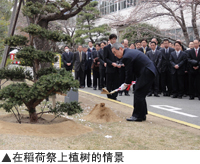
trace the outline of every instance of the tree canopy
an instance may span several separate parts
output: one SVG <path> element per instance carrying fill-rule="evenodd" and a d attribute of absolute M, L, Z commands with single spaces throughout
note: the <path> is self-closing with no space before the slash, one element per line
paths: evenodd
<path fill-rule="evenodd" d="M 110 27 L 106 24 L 95 26 L 95 22 L 99 18 L 100 13 L 98 9 L 97 8 L 98 2 L 94 1 L 93 1 L 83 8 L 83 9 L 77 16 L 77 28 L 75 36 L 76 40 L 76 42 L 83 43 L 85 39 L 89 39 L 92 43 L 96 43 L 94 42 L 99 41 L 100 38 L 104 39 L 108 37 L 110 29 Z"/>
<path fill-rule="evenodd" d="M 161 34 L 159 29 L 158 29 L 151 25 L 144 23 L 137 23 L 139 24 L 132 25 L 128 27 L 124 30 L 122 38 L 124 39 L 128 39 L 130 43 L 136 43 L 134 42 L 138 40 L 145 39 L 150 40 L 155 37 L 158 38 L 157 36 Z"/>

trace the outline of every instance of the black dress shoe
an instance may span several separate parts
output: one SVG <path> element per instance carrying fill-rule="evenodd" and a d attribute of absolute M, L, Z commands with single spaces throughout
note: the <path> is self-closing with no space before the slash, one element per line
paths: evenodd
<path fill-rule="evenodd" d="M 179 99 L 182 99 L 182 96 L 178 96 Z"/>
<path fill-rule="evenodd" d="M 150 93 L 147 94 L 148 98 L 149 97 L 153 95 Z"/>
<path fill-rule="evenodd" d="M 95 86 L 93 89 L 94 90 L 96 90 Z"/>
<path fill-rule="evenodd" d="M 177 98 L 177 95 L 173 95 L 172 98 Z"/>
<path fill-rule="evenodd" d="M 129 93 L 125 93 L 125 96 L 130 96 L 130 94 Z"/>
<path fill-rule="evenodd" d="M 119 96 L 122 96 L 122 92 L 119 92 Z"/>
<path fill-rule="evenodd" d="M 130 116 L 132 117 L 125 119 L 128 121 L 136 121 L 140 122 L 144 119 L 133 117 L 135 116 Z"/>
<path fill-rule="evenodd" d="M 142 120 L 142 121 L 146 121 L 146 116 L 144 116 Z"/>
<path fill-rule="evenodd" d="M 198 98 L 200 101 L 200 96 Z"/>
<path fill-rule="evenodd" d="M 194 97 L 192 96 L 190 96 L 189 100 L 194 100 Z"/>
<path fill-rule="evenodd" d="M 157 94 L 154 94 L 155 97 L 161 97 Z"/>

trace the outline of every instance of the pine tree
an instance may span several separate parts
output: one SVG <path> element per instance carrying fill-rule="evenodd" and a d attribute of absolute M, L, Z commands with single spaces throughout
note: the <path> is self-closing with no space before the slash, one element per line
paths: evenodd
<path fill-rule="evenodd" d="M 157 37 L 159 42 L 162 40 L 160 38 L 159 40 L 159 35 L 161 35 L 161 34 L 160 30 L 151 25 L 150 25 L 146 23 L 140 23 L 132 25 L 131 26 L 126 28 L 123 33 L 122 38 L 123 39 L 128 39 L 130 43 L 133 43 L 138 40 L 145 39 L 150 40 L 155 37 Z"/>
<path fill-rule="evenodd" d="M 0 60 L 1 62 L 2 53 L 3 55 L 4 45 L 4 39 L 6 36 L 8 30 L 7 26 L 8 28 L 9 21 L 8 21 L 11 15 L 11 10 L 10 12 L 11 6 L 11 2 L 10 2 L 7 0 L 0 0 Z"/>
<path fill-rule="evenodd" d="M 97 1 L 93 1 L 88 4 L 88 5 L 84 7 L 82 11 L 78 14 L 77 19 L 77 28 L 75 36 L 76 40 L 76 42 L 83 43 L 85 39 L 89 39 L 92 43 L 96 43 L 94 42 L 99 41 L 100 37 L 102 39 L 108 38 L 109 34 L 110 27 L 106 24 L 101 25 L 99 26 L 95 26 L 95 20 L 99 18 L 100 13 L 98 9 L 97 10 L 98 3 Z"/>
<path fill-rule="evenodd" d="M 22 68 L 18 68 L 10 69 L 4 68 L 0 70 L 0 79 L 4 79 L 14 81 L 22 81 L 17 83 L 11 84 L 7 86 L 0 90 L 0 100 L 5 101 L 0 106 L 8 112 L 13 112 L 15 115 L 19 123 L 21 122 L 21 116 L 18 109 L 18 106 L 25 105 L 29 114 L 30 118 L 30 122 L 38 122 L 38 116 L 44 113 L 54 113 L 56 118 L 57 117 L 66 113 L 70 115 L 83 111 L 78 102 L 66 103 L 57 103 L 55 108 L 49 105 L 49 110 L 45 111 L 41 107 L 41 112 L 37 113 L 36 107 L 45 99 L 49 96 L 58 93 L 65 93 L 72 88 L 75 92 L 79 86 L 79 82 L 75 80 L 71 73 L 68 72 L 64 69 L 56 69 L 52 67 L 44 68 L 41 69 L 40 66 L 43 63 L 52 63 L 57 60 L 56 53 L 51 50 L 42 49 L 38 49 L 35 45 L 36 38 L 50 42 L 70 42 L 71 38 L 59 31 L 51 31 L 38 25 L 39 14 L 43 14 L 51 12 L 58 12 L 54 5 L 48 5 L 44 7 L 43 3 L 35 2 L 27 2 L 23 9 L 23 13 L 25 16 L 29 16 L 32 20 L 30 25 L 21 30 L 29 34 L 29 38 L 24 37 L 26 36 L 16 35 L 12 36 L 5 39 L 5 44 L 11 47 L 19 46 L 20 50 L 15 56 L 21 61 L 22 66 L 30 66 L 33 68 L 33 72 L 34 76 L 32 77 L 30 72 L 26 71 Z M 27 83 L 26 83 L 25 79 L 31 80 L 33 83 L 31 86 Z M 66 7 L 69 3 L 62 3 L 61 7 Z"/>

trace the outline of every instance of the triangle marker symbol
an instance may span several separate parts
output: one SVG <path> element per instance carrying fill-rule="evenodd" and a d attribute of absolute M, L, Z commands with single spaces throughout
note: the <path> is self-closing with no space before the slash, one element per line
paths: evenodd
<path fill-rule="evenodd" d="M 11 162 L 11 160 L 7 153 L 6 154 L 3 160 L 1 161 L 4 162 Z"/>

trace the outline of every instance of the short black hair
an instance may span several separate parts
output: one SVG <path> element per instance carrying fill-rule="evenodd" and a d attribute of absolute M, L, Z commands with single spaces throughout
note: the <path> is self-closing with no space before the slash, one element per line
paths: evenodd
<path fill-rule="evenodd" d="M 109 36 L 109 40 L 113 39 L 114 38 L 118 39 L 117 38 L 117 35 L 116 34 L 112 34 Z"/>
<path fill-rule="evenodd" d="M 135 44 L 140 43 L 142 42 L 138 40 L 135 42 Z"/>
<path fill-rule="evenodd" d="M 125 43 L 124 42 L 124 41 L 125 40 L 121 41 L 121 44 Z"/>
<path fill-rule="evenodd" d="M 180 41 L 175 41 L 174 44 L 175 46 L 176 43 L 180 45 L 181 47 L 182 45 Z"/>
<path fill-rule="evenodd" d="M 144 41 L 147 43 L 148 42 L 147 39 L 142 39 L 141 42 Z"/>
<path fill-rule="evenodd" d="M 100 43 L 95 43 L 95 48 L 96 46 L 97 44 L 100 48 Z"/>
<path fill-rule="evenodd" d="M 66 45 L 65 44 L 64 49 L 67 47 L 69 48 L 70 47 Z"/>
<path fill-rule="evenodd" d="M 168 39 L 164 39 L 163 42 L 163 44 L 166 40 L 169 44 L 169 40 Z"/>
<path fill-rule="evenodd" d="M 135 47 L 135 44 L 133 43 L 130 43 L 131 46 L 133 44 Z"/>
<path fill-rule="evenodd" d="M 102 42 L 105 46 L 106 44 L 107 43 L 103 41 L 100 43 L 101 46 Z"/>
<path fill-rule="evenodd" d="M 150 43 L 152 44 L 153 42 L 156 46 L 157 45 L 155 41 L 151 41 Z"/>

